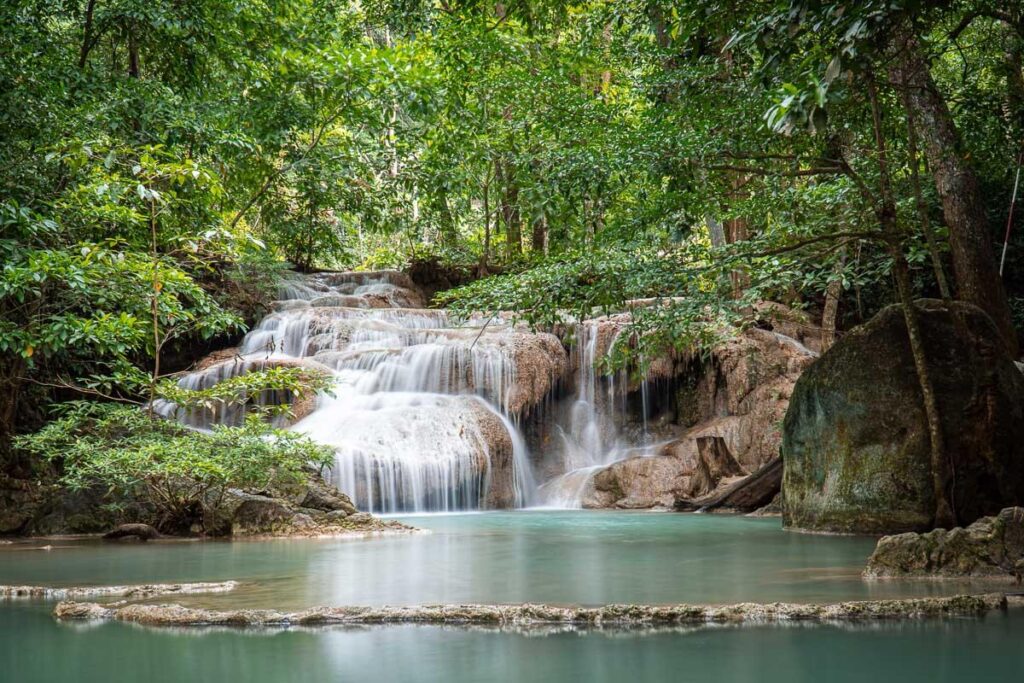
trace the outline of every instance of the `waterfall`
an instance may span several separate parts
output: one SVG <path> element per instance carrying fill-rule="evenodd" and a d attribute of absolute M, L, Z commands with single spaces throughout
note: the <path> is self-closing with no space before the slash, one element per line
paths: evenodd
<path fill-rule="evenodd" d="M 532 506 L 580 507 L 594 474 L 605 466 L 632 455 L 649 440 L 645 432 L 625 434 L 621 424 L 628 413 L 629 378 L 624 372 L 608 377 L 599 374 L 599 363 L 614 345 L 623 326 L 605 319 L 577 324 L 571 362 L 557 337 L 514 327 L 501 319 L 472 319 L 457 326 L 443 310 L 426 309 L 413 283 L 401 272 L 326 273 L 292 278 L 283 284 L 275 307 L 244 338 L 238 348 L 215 354 L 178 382 L 184 388 L 202 389 L 239 374 L 270 367 L 307 367 L 332 376 L 332 389 L 293 406 L 293 418 L 276 418 L 279 426 L 301 432 L 335 450 L 335 460 L 326 476 L 362 510 L 387 513 L 467 510 Z M 568 382 L 569 397 L 549 404 L 553 438 L 540 444 L 539 455 L 555 462 L 542 470 L 549 481 L 538 487 L 529 449 L 517 421 L 553 394 L 558 381 Z M 217 424 L 238 424 L 245 416 L 242 408 L 185 412 L 164 400 L 154 406 L 161 414 L 202 430 Z M 285 397 L 268 395 L 254 400 L 275 404 Z M 646 416 L 646 384 L 641 385 L 640 394 Z"/>
<path fill-rule="evenodd" d="M 601 362 L 617 342 L 622 326 L 605 324 L 600 319 L 579 322 L 576 329 L 576 394 L 567 415 L 562 416 L 556 425 L 564 472 L 539 487 L 538 496 L 544 506 L 558 508 L 581 508 L 592 477 L 604 467 L 628 457 L 649 454 L 649 437 L 646 426 L 647 402 L 647 381 L 641 381 L 639 390 L 644 423 L 640 440 L 632 443 L 625 437 L 619 424 L 621 417 L 627 413 L 626 400 L 629 384 L 625 370 L 605 377 L 600 372 Z"/>
<path fill-rule="evenodd" d="M 243 340 L 235 356 L 182 377 L 180 386 L 201 389 L 233 375 L 272 365 L 309 366 L 333 374 L 334 384 L 290 428 L 332 447 L 337 455 L 327 478 L 351 496 L 359 509 L 380 512 L 452 511 L 496 507 L 522 507 L 534 502 L 536 488 L 524 439 L 506 414 L 517 372 L 510 331 L 504 324 L 474 320 L 455 328 L 444 311 L 423 309 L 421 297 L 402 273 L 328 273 L 290 280 L 281 287 L 281 301 Z M 202 429 L 214 423 L 238 423 L 240 412 L 186 414 L 163 401 L 155 407 L 162 413 Z"/>

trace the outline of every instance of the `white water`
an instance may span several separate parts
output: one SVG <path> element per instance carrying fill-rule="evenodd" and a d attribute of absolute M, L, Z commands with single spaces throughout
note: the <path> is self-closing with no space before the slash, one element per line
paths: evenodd
<path fill-rule="evenodd" d="M 385 273 L 370 275 L 327 274 L 289 282 L 282 289 L 282 302 L 241 342 L 237 358 L 182 377 L 181 386 L 199 389 L 266 364 L 308 365 L 334 374 L 333 391 L 319 397 L 315 409 L 292 427 L 335 449 L 337 457 L 328 477 L 362 509 L 383 512 L 454 511 L 486 507 L 496 459 L 503 456 L 511 467 L 512 504 L 523 507 L 533 502 L 535 487 L 524 440 L 501 410 L 516 374 L 509 347 L 504 344 L 502 324 L 490 324 L 483 335 L 480 320 L 460 329 L 451 326 L 444 311 L 401 308 L 419 297 L 391 280 L 397 275 Z M 202 429 L 213 423 L 234 423 L 241 417 L 237 411 L 220 414 L 184 414 L 165 402 L 157 409 Z"/>
<path fill-rule="evenodd" d="M 616 417 L 626 414 L 625 399 L 628 380 L 624 372 L 606 378 L 597 371 L 601 361 L 600 330 L 598 323 L 587 321 L 578 325 L 575 352 L 577 356 L 576 396 L 566 419 L 556 425 L 560 440 L 564 473 L 543 484 L 539 491 L 539 498 L 545 507 L 560 509 L 581 509 L 589 483 L 594 475 L 604 467 L 628 457 L 650 455 L 650 439 L 645 426 L 639 443 L 628 443 L 616 421 Z M 640 389 L 643 404 L 643 413 L 646 418 L 646 382 L 642 382 Z M 604 353 L 610 351 L 618 340 L 617 331 Z"/>
<path fill-rule="evenodd" d="M 193 389 L 209 387 L 226 378 L 266 366 L 282 365 L 315 367 L 334 376 L 334 386 L 291 427 L 336 450 L 335 463 L 327 476 L 363 510 L 387 513 L 466 510 L 513 506 L 580 507 L 585 486 L 596 469 L 636 452 L 623 439 L 615 423 L 615 414 L 624 409 L 614 380 L 601 380 L 595 372 L 599 351 L 598 330 L 591 322 L 580 326 L 577 353 L 576 395 L 570 409 L 555 414 L 560 477 L 538 489 L 528 449 L 518 428 L 508 416 L 509 398 L 517 376 L 510 329 L 501 321 L 473 320 L 458 328 L 443 311 L 418 308 L 422 303 L 400 273 L 357 274 L 317 274 L 287 282 L 281 289 L 282 300 L 242 341 L 235 357 L 182 377 L 180 385 Z M 172 404 L 159 403 L 159 411 L 202 430 L 216 423 L 235 424 L 242 418 L 241 410 L 184 414 Z M 256 397 L 257 401 L 276 401 L 281 397 Z"/>

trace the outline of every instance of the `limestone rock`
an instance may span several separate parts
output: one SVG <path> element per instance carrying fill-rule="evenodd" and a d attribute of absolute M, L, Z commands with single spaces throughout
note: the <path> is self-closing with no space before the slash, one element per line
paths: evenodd
<path fill-rule="evenodd" d="M 752 327 L 714 347 L 708 360 L 680 361 L 669 376 L 676 376 L 676 412 L 687 431 L 660 448 L 657 453 L 625 459 L 596 471 L 583 488 L 583 507 L 621 507 L 626 508 L 671 507 L 678 509 L 698 509 L 746 475 L 753 473 L 778 459 L 782 439 L 781 426 L 796 379 L 818 356 L 790 337 L 768 330 Z M 702 467 L 709 462 L 700 455 L 700 443 L 721 445 L 731 464 L 716 471 L 703 471 Z M 778 492 L 777 478 L 760 487 L 754 508 L 744 505 L 737 508 L 748 512 L 766 503 Z M 615 329 L 610 324 L 597 327 L 597 344 L 607 344 Z M 722 461 L 712 467 L 721 468 Z"/>
<path fill-rule="evenodd" d="M 1020 576 L 1020 568 L 1024 558 L 1024 508 L 1012 507 L 1002 510 L 997 516 L 980 518 L 967 527 L 957 527 L 950 530 L 938 529 L 925 533 L 910 532 L 881 537 L 863 573 L 868 577 L 999 577 Z"/>
<path fill-rule="evenodd" d="M 68 601 L 58 603 L 53 614 L 59 620 L 115 620 L 152 626 L 174 626 L 276 627 L 415 623 L 419 624 L 482 625 L 489 627 L 520 628 L 542 624 L 605 626 L 663 626 L 785 622 L 831 622 L 839 620 L 859 621 L 885 619 L 947 618 L 951 616 L 983 616 L 991 611 L 1007 609 L 1008 601 L 1004 594 L 994 594 L 847 602 L 827 604 L 785 603 L 742 603 L 714 606 L 680 604 L 659 605 L 612 604 L 595 607 L 585 607 L 544 604 L 463 604 L 386 607 L 314 607 L 298 612 L 244 609 L 222 611 L 188 607 L 178 604 L 122 604 L 106 605 Z"/>
<path fill-rule="evenodd" d="M 283 499 L 235 492 L 237 504 L 232 506 L 229 513 L 231 535 L 235 537 L 307 537 L 361 535 L 388 533 L 410 533 L 413 528 L 392 520 L 381 520 L 365 512 L 348 512 L 344 509 L 326 511 L 296 506 Z"/>
<path fill-rule="evenodd" d="M 710 360 L 697 375 L 697 386 L 688 392 L 688 397 L 680 399 L 682 415 L 689 413 L 692 426 L 689 435 L 693 437 L 718 436 L 724 439 L 731 453 L 746 471 L 752 472 L 777 457 L 782 441 L 781 423 L 786 413 L 793 388 L 801 374 L 817 358 L 814 353 L 791 338 L 769 330 L 750 328 L 716 346 L 712 351 Z"/>
<path fill-rule="evenodd" d="M 918 381 L 901 309 L 891 305 L 865 324 L 848 332 L 800 377 L 790 401 L 784 424 L 784 517 L 786 526 L 842 532 L 887 533 L 930 530 L 935 506 L 931 479 L 930 444 Z M 940 300 L 916 301 L 921 328 L 944 430 L 945 447 L 954 471 L 953 505 L 961 525 L 1024 501 L 1024 378 L 998 342 L 999 336 L 991 320 L 978 308 L 957 301 L 949 311 Z"/>
<path fill-rule="evenodd" d="M 745 473 L 729 452 L 722 439 L 715 437 L 704 437 L 694 440 L 683 440 L 665 445 L 657 454 L 627 458 L 595 472 L 583 499 L 583 506 L 588 508 L 611 507 L 634 509 L 657 507 L 671 508 L 677 507 L 681 499 L 689 500 L 698 499 L 714 491 L 721 483 L 733 483 Z"/>
<path fill-rule="evenodd" d="M 259 496 L 251 496 L 239 504 L 233 512 L 231 522 L 231 533 L 235 536 L 282 533 L 291 522 L 294 513 L 282 502 L 278 500 Z"/>

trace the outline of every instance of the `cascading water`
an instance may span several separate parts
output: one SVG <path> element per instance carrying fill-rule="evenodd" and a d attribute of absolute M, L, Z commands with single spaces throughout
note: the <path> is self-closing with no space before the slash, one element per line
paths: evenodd
<path fill-rule="evenodd" d="M 626 439 L 619 426 L 620 418 L 629 411 L 625 405 L 628 383 L 625 371 L 605 377 L 598 373 L 602 357 L 617 343 L 621 328 L 616 326 L 609 339 L 602 344 L 602 329 L 599 321 L 584 321 L 576 327 L 576 395 L 566 415 L 559 418 L 556 425 L 564 473 L 541 485 L 538 495 L 543 505 L 555 508 L 580 508 L 587 486 L 597 471 L 624 458 L 649 454 L 650 439 L 645 420 L 639 439 Z M 641 382 L 640 391 L 644 421 L 647 413 L 647 382 Z"/>
<path fill-rule="evenodd" d="M 291 427 L 336 450 L 336 459 L 328 477 L 362 509 L 379 512 L 464 510 L 500 506 L 527 506 L 533 502 L 535 487 L 524 441 L 504 413 L 517 372 L 504 325 L 471 320 L 465 327 L 454 328 L 443 311 L 421 309 L 419 296 L 400 273 L 320 274 L 285 284 L 275 310 L 247 335 L 234 358 L 181 378 L 182 387 L 207 387 L 227 377 L 270 365 L 301 365 L 332 373 L 336 379 L 331 394 L 320 396 L 314 409 Z M 239 414 L 182 414 L 166 402 L 156 408 L 201 429 L 215 422 L 237 422 Z"/>
<path fill-rule="evenodd" d="M 267 367 L 298 365 L 333 375 L 333 389 L 295 409 L 297 421 L 289 426 L 334 449 L 337 457 L 327 477 L 362 509 L 377 512 L 449 511 L 501 507 L 524 507 L 539 503 L 553 507 L 580 507 L 586 485 L 599 468 L 643 451 L 649 440 L 645 431 L 626 438 L 619 424 L 626 413 L 627 376 L 599 377 L 598 363 L 613 345 L 621 327 L 588 320 L 576 328 L 574 394 L 548 414 L 556 438 L 537 455 L 554 456 L 555 466 L 544 471 L 551 480 L 538 488 L 526 443 L 513 419 L 543 399 L 566 373 L 567 361 L 561 342 L 551 335 L 540 335 L 511 327 L 499 319 L 475 319 L 455 327 L 445 311 L 424 309 L 419 293 L 403 273 L 320 273 L 287 281 L 273 310 L 248 334 L 236 350 L 212 359 L 208 366 L 179 380 L 183 388 L 202 389 L 239 374 Z M 217 423 L 234 424 L 242 420 L 242 409 L 185 413 L 172 404 L 159 401 L 157 410 L 201 430 Z"/>

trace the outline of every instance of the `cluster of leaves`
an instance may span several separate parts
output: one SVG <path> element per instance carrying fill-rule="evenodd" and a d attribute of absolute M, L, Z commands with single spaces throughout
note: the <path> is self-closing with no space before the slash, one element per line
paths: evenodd
<path fill-rule="evenodd" d="M 243 373 L 224 379 L 205 389 L 188 389 L 171 380 L 164 380 L 156 389 L 157 396 L 186 412 L 201 411 L 210 415 L 213 421 L 217 421 L 226 411 L 237 406 L 267 417 L 291 417 L 292 406 L 305 397 L 320 392 L 329 392 L 334 383 L 334 378 L 327 373 L 300 367 L 275 366 Z"/>
<path fill-rule="evenodd" d="M 333 453 L 298 433 L 272 429 L 256 413 L 239 426 L 219 426 L 208 432 L 196 432 L 177 423 L 154 418 L 139 408 L 107 403 L 73 402 L 62 404 L 62 414 L 38 432 L 17 438 L 16 446 L 42 459 L 59 462 L 63 470 L 62 484 L 72 490 L 101 489 L 108 501 L 144 501 L 153 508 L 156 528 L 171 532 L 187 531 L 193 523 L 200 523 L 208 533 L 220 532 L 221 512 L 230 488 L 262 490 L 273 482 L 293 482 L 301 480 L 307 467 L 328 465 Z"/>

